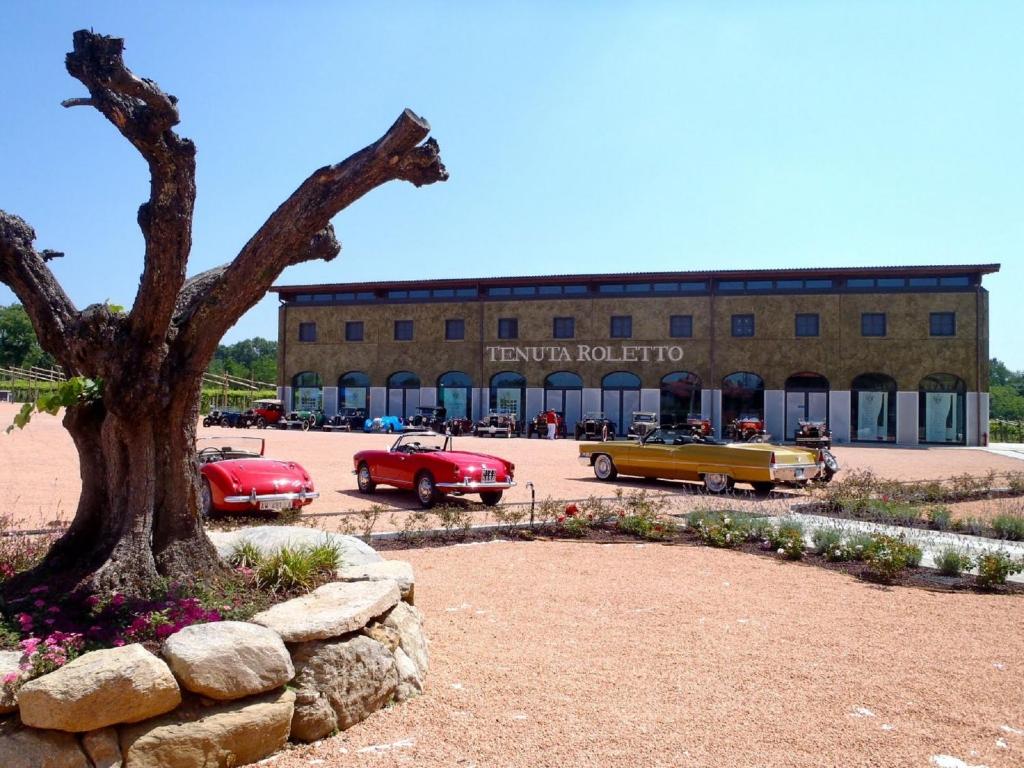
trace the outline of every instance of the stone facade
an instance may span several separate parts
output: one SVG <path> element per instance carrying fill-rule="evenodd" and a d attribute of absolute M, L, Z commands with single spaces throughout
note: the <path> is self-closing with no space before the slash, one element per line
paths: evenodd
<path fill-rule="evenodd" d="M 294 403 L 296 376 L 307 371 L 319 377 L 323 407 L 330 414 L 339 407 L 338 378 L 351 371 L 366 374 L 370 415 L 410 415 L 417 405 L 438 404 L 439 377 L 451 371 L 463 372 L 472 383 L 467 416 L 477 418 L 495 404 L 491 378 L 503 372 L 517 372 L 526 379 L 519 409 L 525 418 L 548 406 L 544 383 L 549 375 L 567 371 L 580 377 L 579 403 L 558 402 L 571 425 L 586 410 L 612 410 L 624 428 L 630 410 L 664 410 L 663 377 L 680 371 L 696 375 L 701 392 L 689 409 L 715 421 L 737 414 L 724 378 L 736 372 L 753 372 L 762 381 L 761 417 L 778 428 L 775 435 L 790 437 L 796 408 L 829 420 L 838 442 L 858 438 L 858 426 L 851 413 L 853 383 L 862 374 L 883 374 L 891 379 L 893 404 L 901 400 L 896 393 L 918 393 L 933 373 L 955 377 L 949 434 L 931 442 L 978 443 L 987 424 L 988 298 L 980 280 L 999 265 L 980 266 L 605 275 L 280 287 L 279 367 L 283 400 Z M 820 403 L 789 396 L 795 374 L 817 373 L 827 394 Z M 938 436 L 902 397 L 907 443 Z M 637 376 L 636 396 L 615 396 L 609 408 L 605 376 L 622 371 Z M 403 370 L 417 375 L 420 386 L 413 396 L 394 398 L 388 391 L 389 376 Z M 862 315 L 884 315 L 884 336 L 862 335 Z M 953 317 L 952 335 L 934 335 L 933 312 Z M 817 335 L 797 335 L 796 315 L 816 316 Z M 741 337 L 732 333 L 735 316 L 753 317 L 753 336 Z M 572 338 L 554 338 L 555 318 L 573 318 Z M 612 338 L 612 317 L 630 317 L 629 337 Z M 689 317 L 689 336 L 672 336 L 672 316 Z M 463 339 L 445 340 L 447 320 L 462 320 Z M 498 338 L 501 319 L 516 320 L 516 338 Z M 412 321 L 412 340 L 396 340 L 395 322 Z M 540 292 L 576 285 L 585 293 L 548 297 Z M 361 323 L 361 340 L 346 340 L 346 323 Z M 689 289 L 659 292 L 656 287 L 680 282 Z M 919 407 L 947 407 L 943 397 L 926 406 L 923 396 Z M 468 295 L 447 298 L 456 288 Z M 523 296 L 493 295 L 516 290 Z M 975 412 L 964 413 L 969 399 Z M 885 438 L 896 439 L 894 427 Z"/>

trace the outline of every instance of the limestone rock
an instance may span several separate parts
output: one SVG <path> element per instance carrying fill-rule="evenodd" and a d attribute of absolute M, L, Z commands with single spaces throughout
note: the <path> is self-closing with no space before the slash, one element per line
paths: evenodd
<path fill-rule="evenodd" d="M 385 626 L 378 622 L 373 622 L 364 628 L 361 633 L 379 642 L 386 647 L 393 653 L 399 647 L 400 641 L 400 636 L 396 629 Z"/>
<path fill-rule="evenodd" d="M 404 701 L 422 692 L 423 688 L 423 680 L 415 664 L 405 652 L 400 647 L 394 650 L 394 655 L 398 677 L 398 683 L 394 699 L 398 702 Z"/>
<path fill-rule="evenodd" d="M 414 603 L 415 578 L 412 566 L 409 562 L 398 560 L 383 560 L 378 562 L 356 565 L 348 565 L 338 570 L 336 575 L 339 581 L 375 581 L 387 579 L 394 579 L 398 583 L 402 599 L 410 604 Z"/>
<path fill-rule="evenodd" d="M 19 666 L 22 655 L 21 651 L 0 651 L 0 716 L 17 710 L 17 705 L 14 686 L 4 686 L 2 682 L 7 674 L 20 672 Z"/>
<path fill-rule="evenodd" d="M 81 749 L 75 736 L 66 732 L 49 730 L 40 730 L 24 727 L 14 719 L 0 722 L 0 765 L 4 768 L 91 768 L 90 763 Z"/>
<path fill-rule="evenodd" d="M 382 561 L 381 556 L 367 544 L 357 537 L 298 526 L 259 526 L 231 531 L 209 531 L 208 535 L 221 557 L 227 558 L 231 554 L 238 543 L 245 542 L 255 545 L 264 554 L 276 552 L 286 545 L 292 546 L 313 545 L 326 541 L 338 547 L 342 566 L 358 565 Z"/>
<path fill-rule="evenodd" d="M 292 727 L 292 739 L 310 741 L 321 738 L 336 730 L 344 730 L 361 721 L 391 700 L 396 692 L 398 677 L 394 656 L 380 643 L 361 634 L 348 639 L 302 643 L 292 649 L 296 670 L 294 685 L 299 691 Z"/>
<path fill-rule="evenodd" d="M 181 701 L 180 690 L 170 670 L 164 662 L 136 643 L 118 648 L 106 649 L 86 653 L 53 672 L 25 683 L 17 693 L 21 720 L 29 726 L 75 732 L 92 731 L 112 724 L 138 722 L 173 710 Z"/>
<path fill-rule="evenodd" d="M 429 667 L 429 661 L 428 642 L 423 632 L 422 625 L 422 615 L 418 609 L 405 603 L 398 603 L 386 617 L 383 622 L 385 627 L 389 627 L 397 631 L 399 635 L 401 648 L 416 666 L 420 681 L 424 679 Z"/>
<path fill-rule="evenodd" d="M 120 729 L 120 743 L 125 766 L 134 768 L 232 768 L 261 760 L 283 747 L 287 740 L 294 707 L 295 693 L 282 689 L 253 698 L 204 706 L 201 701 L 192 697 L 178 710 L 159 718 Z"/>
<path fill-rule="evenodd" d="M 280 687 L 292 678 L 294 671 L 290 656 L 280 636 L 269 628 L 246 622 L 226 621 L 188 626 L 168 638 L 163 645 L 162 653 L 177 678 L 186 689 L 216 700 L 229 700 L 265 692 Z"/>
<path fill-rule="evenodd" d="M 306 595 L 276 605 L 254 616 L 252 621 L 276 631 L 287 643 L 302 642 L 337 637 L 361 629 L 372 619 L 383 614 L 399 602 L 399 590 L 394 580 L 343 583 L 337 582 L 324 585 Z"/>
<path fill-rule="evenodd" d="M 109 727 L 86 733 L 82 738 L 82 746 L 94 768 L 122 768 L 123 763 L 116 729 Z"/>

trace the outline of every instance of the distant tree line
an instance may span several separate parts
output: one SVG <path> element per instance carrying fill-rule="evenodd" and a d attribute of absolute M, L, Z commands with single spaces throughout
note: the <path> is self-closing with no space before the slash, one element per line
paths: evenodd
<path fill-rule="evenodd" d="M 1024 421 L 1024 371 L 1012 371 L 1003 363 L 997 359 L 992 358 L 990 368 L 990 418 L 1017 421 Z"/>
<path fill-rule="evenodd" d="M 0 368 L 29 368 L 34 367 L 51 368 L 56 365 L 52 357 L 42 350 L 27 314 L 21 304 L 12 304 L 8 306 L 0 306 Z M 208 370 L 212 373 L 225 373 L 242 378 L 271 383 L 275 383 L 277 374 L 277 342 L 257 337 L 218 347 Z"/>

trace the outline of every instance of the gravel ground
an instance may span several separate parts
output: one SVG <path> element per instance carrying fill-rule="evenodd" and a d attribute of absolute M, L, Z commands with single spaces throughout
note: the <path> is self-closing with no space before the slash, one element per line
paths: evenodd
<path fill-rule="evenodd" d="M 833 572 L 726 551 L 682 546 L 549 542 L 503 543 L 402 552 L 417 567 L 417 596 L 432 643 L 428 686 L 423 697 L 379 713 L 341 735 L 272 760 L 274 766 L 623 766 L 928 766 L 931 757 L 946 754 L 973 766 L 1006 767 L 1024 765 L 1024 643 L 1022 598 L 879 588 Z"/>

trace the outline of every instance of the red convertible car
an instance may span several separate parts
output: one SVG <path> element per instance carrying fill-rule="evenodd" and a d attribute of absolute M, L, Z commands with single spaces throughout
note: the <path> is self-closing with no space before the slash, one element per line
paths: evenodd
<path fill-rule="evenodd" d="M 484 505 L 493 506 L 499 502 L 504 490 L 514 486 L 514 465 L 509 461 L 490 455 L 452 450 L 452 437 L 430 432 L 408 432 L 401 435 L 388 450 L 367 450 L 356 453 L 353 459 L 359 490 L 363 493 L 372 493 L 378 484 L 393 486 L 405 490 L 414 490 L 422 507 L 430 508 L 445 494 L 459 495 L 479 494 Z"/>
<path fill-rule="evenodd" d="M 232 436 L 215 436 L 197 439 L 197 458 L 202 476 L 201 511 L 205 518 L 214 510 L 228 512 L 277 511 L 300 508 L 319 497 L 312 480 L 304 468 L 297 463 L 264 458 L 264 439 Z"/>

